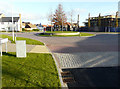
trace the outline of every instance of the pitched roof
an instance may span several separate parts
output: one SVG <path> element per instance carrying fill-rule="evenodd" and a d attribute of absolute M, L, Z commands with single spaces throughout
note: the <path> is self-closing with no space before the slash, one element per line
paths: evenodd
<path fill-rule="evenodd" d="M 65 23 L 70 26 L 72 25 L 68 22 Z"/>
<path fill-rule="evenodd" d="M 43 27 L 47 27 L 47 25 L 42 25 Z"/>
<path fill-rule="evenodd" d="M 12 17 L 2 17 L 1 20 L 1 22 L 12 22 Z M 18 22 L 19 18 L 20 17 L 13 17 L 13 22 Z"/>
<path fill-rule="evenodd" d="M 31 24 L 27 24 L 26 26 L 27 28 L 27 25 L 32 28 L 37 28 L 37 26 L 33 24 L 29 23 Z"/>

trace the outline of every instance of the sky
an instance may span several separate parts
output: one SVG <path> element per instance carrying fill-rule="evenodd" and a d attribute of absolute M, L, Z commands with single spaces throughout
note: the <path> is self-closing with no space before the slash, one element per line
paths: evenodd
<path fill-rule="evenodd" d="M 80 16 L 79 22 L 80 26 L 84 26 L 83 22 L 85 22 L 88 17 L 89 12 L 91 16 L 91 17 L 98 16 L 100 12 L 102 16 L 103 15 L 115 15 L 116 11 L 118 11 L 118 1 L 120 0 L 99 0 L 101 1 L 95 0 L 0 0 L 0 13 L 1 13 L 5 14 L 5 16 L 12 16 L 12 11 L 14 17 L 19 16 L 19 13 L 21 13 L 22 17 L 22 21 L 25 22 L 30 22 L 34 24 L 50 24 L 50 21 L 48 21 L 48 15 L 52 12 L 54 15 L 56 8 L 57 10 L 58 4 L 62 4 L 63 5 L 63 9 L 65 12 L 68 20 L 66 21 L 70 22 L 70 12 L 73 11 L 73 22 L 77 22 L 78 13 Z"/>

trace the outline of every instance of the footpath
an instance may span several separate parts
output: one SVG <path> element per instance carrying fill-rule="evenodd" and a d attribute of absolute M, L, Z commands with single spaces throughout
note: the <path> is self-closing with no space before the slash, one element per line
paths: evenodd
<path fill-rule="evenodd" d="M 50 53 L 50 52 L 47 48 L 46 46 L 42 45 L 30 45 L 26 44 L 26 49 L 27 53 Z M 8 42 L 7 44 L 7 48 L 8 52 L 16 52 L 16 44 Z M 5 52 L 5 44 L 3 44 L 2 47 L 3 52 Z"/>

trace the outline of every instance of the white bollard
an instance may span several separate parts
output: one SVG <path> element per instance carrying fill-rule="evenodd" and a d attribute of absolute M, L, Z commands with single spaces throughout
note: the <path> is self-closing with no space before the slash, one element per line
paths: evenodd
<path fill-rule="evenodd" d="M 20 58 L 22 57 L 23 58 L 27 57 L 26 56 L 26 40 L 18 40 L 20 41 L 16 41 L 16 56 Z"/>
<path fill-rule="evenodd" d="M 6 44 L 6 48 L 5 49 L 7 54 L 7 42 Z"/>
<path fill-rule="evenodd" d="M 0 44 L 1 55 L 2 57 L 2 44 Z"/>

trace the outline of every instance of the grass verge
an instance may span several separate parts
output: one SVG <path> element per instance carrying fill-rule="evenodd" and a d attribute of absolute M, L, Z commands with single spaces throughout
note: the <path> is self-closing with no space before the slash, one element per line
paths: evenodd
<path fill-rule="evenodd" d="M 26 40 L 26 44 L 37 45 L 44 45 L 42 42 L 35 40 L 27 38 L 21 37 L 17 37 L 16 40 Z M 11 39 L 13 39 L 12 36 L 5 35 L 1 34 L 3 35 L 0 35 L 0 37 L 4 38 L 8 38 L 12 43 L 14 43 L 16 42 Z"/>
<path fill-rule="evenodd" d="M 94 36 L 94 34 L 86 33 L 80 33 L 80 35 L 51 35 L 53 36 L 49 35 L 39 34 L 39 36 L 52 37 L 68 37 L 81 36 Z"/>
<path fill-rule="evenodd" d="M 56 66 L 55 65 L 54 59 L 52 58 L 51 54 L 42 54 L 28 53 L 26 58 L 19 58 L 15 57 L 15 53 L 3 53 L 2 62 L 2 86 L 5 87 L 40 87 L 38 88 L 43 87 L 61 87 L 60 82 Z"/>
<path fill-rule="evenodd" d="M 74 31 L 51 31 L 53 32 L 49 31 L 46 31 L 46 33 L 77 33 Z"/>

